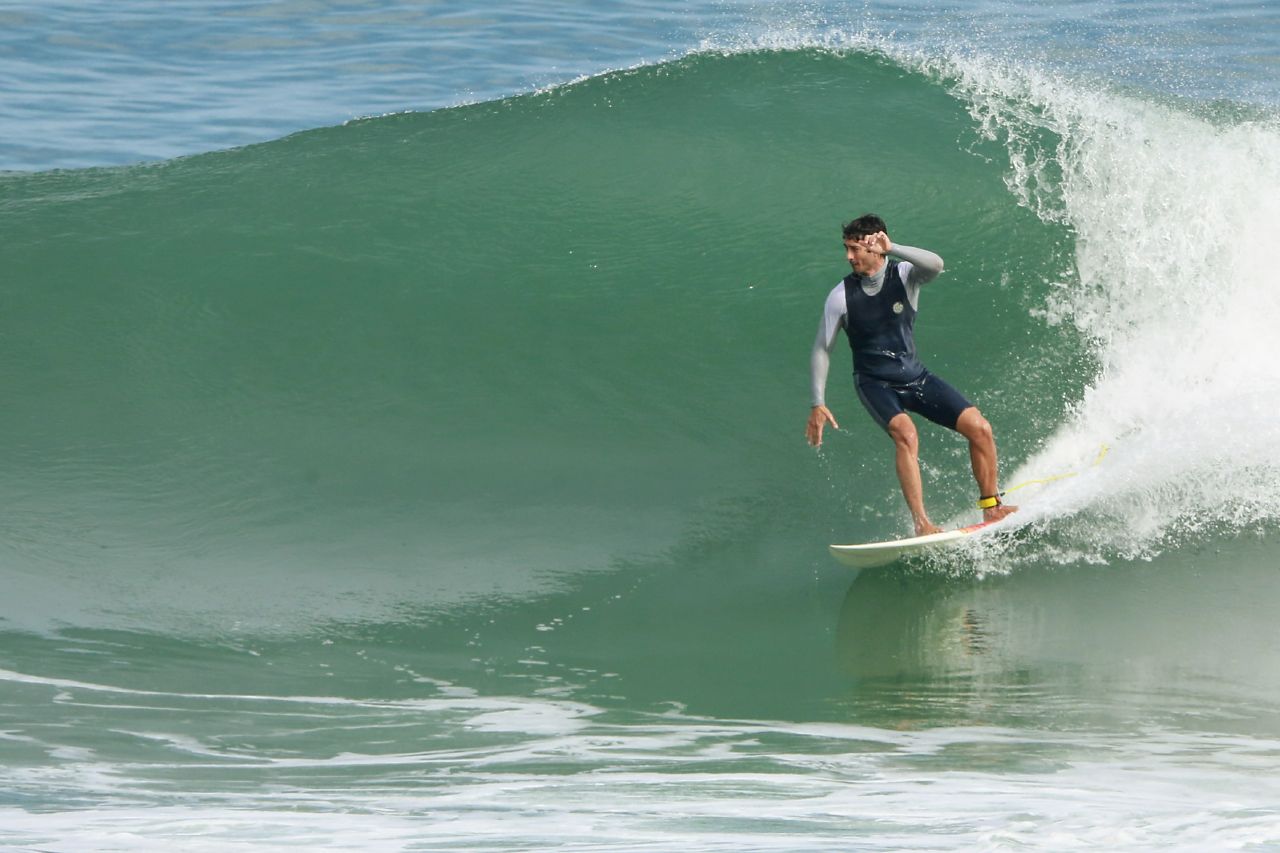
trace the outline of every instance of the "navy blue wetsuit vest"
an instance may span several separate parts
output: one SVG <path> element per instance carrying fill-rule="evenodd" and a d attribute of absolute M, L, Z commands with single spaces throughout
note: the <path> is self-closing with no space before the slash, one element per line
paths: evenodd
<path fill-rule="evenodd" d="M 916 311 L 910 304 L 904 283 L 898 271 L 898 262 L 887 262 L 882 288 L 873 296 L 866 295 L 858 275 L 852 273 L 844 279 L 847 310 L 845 330 L 852 350 L 855 374 L 898 384 L 912 382 L 926 371 L 917 357 L 913 334 L 913 328 Z"/>

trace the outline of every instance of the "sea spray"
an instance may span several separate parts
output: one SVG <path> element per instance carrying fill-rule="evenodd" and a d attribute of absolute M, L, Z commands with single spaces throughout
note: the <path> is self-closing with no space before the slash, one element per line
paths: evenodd
<path fill-rule="evenodd" d="M 1076 236 L 1075 273 L 1047 292 L 1042 313 L 1051 323 L 1070 323 L 1089 344 L 1098 372 L 1044 448 L 1012 473 L 1009 482 L 1080 467 L 1100 447 L 1111 448 L 1106 462 L 1081 480 L 1056 485 L 1042 513 L 1085 512 L 1072 528 L 1081 545 L 1097 552 L 1149 557 L 1167 541 L 1265 528 L 1280 519 L 1280 424 L 1270 404 L 1280 390 L 1275 327 L 1280 301 L 1272 241 L 1280 225 L 1280 124 L 1264 119 L 1239 120 L 1074 84 L 1055 77 L 973 60 L 951 64 L 954 91 L 967 103 L 983 135 L 1004 145 L 1012 162 L 1006 178 L 1013 196 L 1044 219 L 1066 224 Z"/>

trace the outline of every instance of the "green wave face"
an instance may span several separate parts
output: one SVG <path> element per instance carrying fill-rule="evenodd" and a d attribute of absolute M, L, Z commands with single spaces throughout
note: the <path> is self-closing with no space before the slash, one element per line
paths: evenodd
<path fill-rule="evenodd" d="M 434 608 L 561 589 L 577 575 L 768 527 L 784 552 L 825 560 L 824 544 L 895 536 L 905 525 L 889 445 L 853 397 L 846 349 L 836 352 L 827 396 L 842 425 L 817 455 L 803 444 L 809 350 L 824 297 L 847 271 L 838 235 L 842 222 L 869 210 L 885 216 L 894 240 L 937 250 L 948 269 L 923 295 L 917 335 L 924 361 L 975 400 L 996 427 L 1010 482 L 1076 468 L 1112 444 L 1111 481 L 1097 479 L 1042 505 L 1080 521 L 1052 529 L 1053 551 L 1022 544 L 1014 562 L 1064 553 L 1136 554 L 1157 546 L 1186 508 L 1177 501 L 1141 536 L 1130 522 L 1154 493 L 1199 474 L 1170 464 L 1186 447 L 1144 457 L 1140 414 L 1156 404 L 1115 378 L 1153 327 L 1174 339 L 1149 267 L 1112 276 L 1115 253 L 1173 222 L 1155 207 L 1106 208 L 1159 178 L 1140 145 L 1176 122 L 1201 141 L 1242 133 L 1152 105 L 1136 117 L 1132 151 L 1108 151 L 1097 127 L 1131 108 L 1120 98 L 1064 89 L 991 66 L 933 63 L 870 51 L 792 50 L 697 55 L 512 99 L 429 113 L 390 116 L 295 135 L 273 143 L 136 168 L 7 176 L 1 184 L 11 398 L 0 418 L 16 474 L 7 485 L 24 556 L 65 566 L 90 561 L 109 577 L 163 573 L 162 605 L 88 602 L 85 612 L 244 614 L 265 599 L 228 590 L 247 578 L 286 594 L 261 618 L 272 624 L 380 616 L 412 599 Z M 954 435 L 925 427 L 922 453 L 930 507 L 939 519 L 973 511 L 967 451 Z M 193 606 L 189 590 L 223 577 Z"/>

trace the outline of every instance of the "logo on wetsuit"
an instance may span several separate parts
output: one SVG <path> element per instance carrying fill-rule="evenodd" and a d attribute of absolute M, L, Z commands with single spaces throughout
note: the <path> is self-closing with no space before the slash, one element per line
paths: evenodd
<path fill-rule="evenodd" d="M 902 302 L 898 301 L 892 305 L 892 310 L 894 314 L 900 314 L 904 311 L 904 306 Z"/>

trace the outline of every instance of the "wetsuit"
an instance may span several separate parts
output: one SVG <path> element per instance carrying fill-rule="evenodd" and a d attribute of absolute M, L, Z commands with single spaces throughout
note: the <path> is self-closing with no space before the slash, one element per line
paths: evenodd
<path fill-rule="evenodd" d="M 861 401 L 880 426 L 886 429 L 891 418 L 904 411 L 915 411 L 934 422 L 953 430 L 961 412 L 973 405 L 946 382 L 930 373 L 917 358 L 913 335 L 913 328 L 921 286 L 942 272 L 942 258 L 926 250 L 895 244 L 890 254 L 902 260 L 887 260 L 877 275 L 864 277 L 852 272 L 833 289 L 828 296 L 811 355 L 812 406 L 823 405 L 832 345 L 839 330 L 844 328 L 853 352 L 855 385 Z"/>

